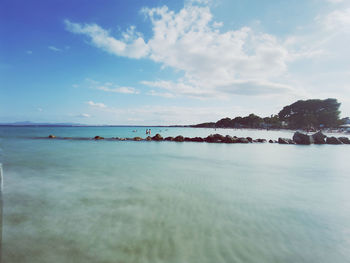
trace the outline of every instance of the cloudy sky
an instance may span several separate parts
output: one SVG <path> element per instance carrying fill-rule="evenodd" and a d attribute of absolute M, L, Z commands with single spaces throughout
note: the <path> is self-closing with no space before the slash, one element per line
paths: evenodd
<path fill-rule="evenodd" d="M 51 0 L 1 0 L 0 8 L 0 122 L 11 122 L 27 120 L 38 122 L 69 122 L 93 124 L 190 124 L 255 113 L 263 117 L 278 113 L 281 108 L 300 99 L 320 98 L 337 98 L 342 104 L 341 109 L 343 117 L 350 116 L 350 1 L 346 0 L 216 0 L 187 0 L 183 1 L 149 0 L 77 0 L 73 1 Z"/>

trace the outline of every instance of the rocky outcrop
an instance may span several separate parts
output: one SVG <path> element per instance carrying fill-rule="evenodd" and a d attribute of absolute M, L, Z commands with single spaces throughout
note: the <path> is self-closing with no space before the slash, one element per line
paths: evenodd
<path fill-rule="evenodd" d="M 224 142 L 227 143 L 236 143 L 237 141 L 237 139 L 231 136 L 227 135 L 226 135 L 224 139 Z"/>
<path fill-rule="evenodd" d="M 167 137 L 163 140 L 168 141 L 173 141 L 175 139 L 172 137 Z"/>
<path fill-rule="evenodd" d="M 296 144 L 293 140 L 286 138 L 279 138 L 278 141 L 279 144 Z"/>
<path fill-rule="evenodd" d="M 350 139 L 347 137 L 339 137 L 338 139 L 344 144 L 350 144 Z"/>
<path fill-rule="evenodd" d="M 199 137 L 198 137 L 191 138 L 191 141 L 194 142 L 204 142 L 205 140 L 203 138 Z"/>
<path fill-rule="evenodd" d="M 144 140 L 140 137 L 134 137 L 133 140 L 136 141 L 141 141 Z"/>
<path fill-rule="evenodd" d="M 52 139 L 55 138 L 56 138 L 56 136 L 51 134 L 47 137 Z"/>
<path fill-rule="evenodd" d="M 265 139 L 259 139 L 261 138 L 257 139 L 256 138 L 255 142 L 261 143 L 265 143 L 268 141 Z"/>
<path fill-rule="evenodd" d="M 296 144 L 309 145 L 313 143 L 314 141 L 314 140 L 312 136 L 296 131 L 298 132 L 295 132 L 293 136 L 293 140 Z"/>
<path fill-rule="evenodd" d="M 251 144 L 253 141 L 254 140 L 250 137 L 246 137 L 246 138 Z"/>
<path fill-rule="evenodd" d="M 151 136 L 147 136 L 145 140 L 150 141 L 152 140 L 152 137 Z"/>
<path fill-rule="evenodd" d="M 94 139 L 97 140 L 103 140 L 105 138 L 100 136 L 95 136 Z"/>
<path fill-rule="evenodd" d="M 179 142 L 183 142 L 184 141 L 184 137 L 180 135 L 178 137 L 177 135 L 174 139 L 174 141 Z"/>
<path fill-rule="evenodd" d="M 328 144 L 336 145 L 343 144 L 338 138 L 334 137 L 327 137 L 326 142 Z"/>
<path fill-rule="evenodd" d="M 312 137 L 314 141 L 315 144 L 325 144 L 326 142 L 325 138 L 328 136 L 325 135 L 320 131 L 312 135 Z"/>
<path fill-rule="evenodd" d="M 152 136 L 152 140 L 155 141 L 162 141 L 163 139 L 163 138 L 160 134 L 156 134 L 153 138 Z"/>
<path fill-rule="evenodd" d="M 214 134 L 207 136 L 205 139 L 206 142 L 213 143 L 217 143 L 224 142 L 225 140 L 225 136 L 224 136 L 220 134 Z"/>
<path fill-rule="evenodd" d="M 249 143 L 249 140 L 247 138 L 241 137 L 239 138 L 237 138 L 236 141 L 238 143 Z"/>

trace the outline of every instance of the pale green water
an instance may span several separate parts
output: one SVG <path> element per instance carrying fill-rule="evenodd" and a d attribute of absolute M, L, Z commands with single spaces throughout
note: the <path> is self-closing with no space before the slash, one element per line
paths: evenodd
<path fill-rule="evenodd" d="M 202 262 L 350 262 L 350 184 L 349 161 L 350 145 L 301 146 L 269 144 L 224 144 L 157 142 L 68 141 L 52 140 L 32 140 L 30 136 L 46 136 L 51 133 L 60 136 L 116 136 L 123 137 L 144 136 L 144 128 L 139 128 L 137 133 L 132 133 L 132 128 L 0 128 L 0 161 L 4 165 L 3 228 L 2 261 L 7 263 L 18 262 L 169 262 L 179 263 Z M 224 130 L 224 134 L 239 135 L 266 138 L 291 137 L 291 133 Z M 214 131 L 203 129 L 170 129 L 160 128 L 163 136 L 183 134 L 187 136 L 208 135 Z M 153 135 L 159 128 L 152 128 Z"/>

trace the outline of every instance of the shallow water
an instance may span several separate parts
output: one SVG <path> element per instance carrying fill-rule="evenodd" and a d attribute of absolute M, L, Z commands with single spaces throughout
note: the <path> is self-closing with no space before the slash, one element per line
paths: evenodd
<path fill-rule="evenodd" d="M 2 260 L 7 263 L 22 262 L 195 262 L 350 262 L 350 177 L 348 160 L 350 145 L 301 146 L 270 144 L 223 144 L 160 142 L 77 141 L 39 140 L 30 137 L 52 134 L 59 136 L 90 137 L 97 135 L 108 137 L 125 137 L 144 136 L 145 128 L 116 127 L 66 128 L 16 128 L 0 127 L 0 158 L 4 171 Z M 281 136 L 290 138 L 293 133 L 280 131 L 230 130 L 216 130 L 220 133 L 257 138 L 276 139 Z M 211 129 L 151 128 L 153 135 L 160 130 L 163 136 L 183 135 L 188 136 L 204 136 L 215 132 Z"/>

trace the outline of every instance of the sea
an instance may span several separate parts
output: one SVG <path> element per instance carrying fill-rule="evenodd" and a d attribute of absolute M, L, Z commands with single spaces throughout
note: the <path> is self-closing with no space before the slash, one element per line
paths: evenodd
<path fill-rule="evenodd" d="M 113 263 L 256 263 L 341 263 L 350 262 L 350 145 L 284 145 L 264 143 L 242 144 L 225 144 L 186 142 L 65 140 L 37 139 L 51 134 L 63 137 L 146 137 L 145 130 L 150 128 L 153 135 L 160 133 L 163 137 L 180 135 L 192 137 L 216 133 L 256 138 L 275 139 L 294 136 L 292 131 L 274 131 L 227 129 L 203 129 L 167 127 L 0 127 L 0 162 L 3 168 L 1 259 L 3 263 L 67 263 L 94 262 Z"/>

